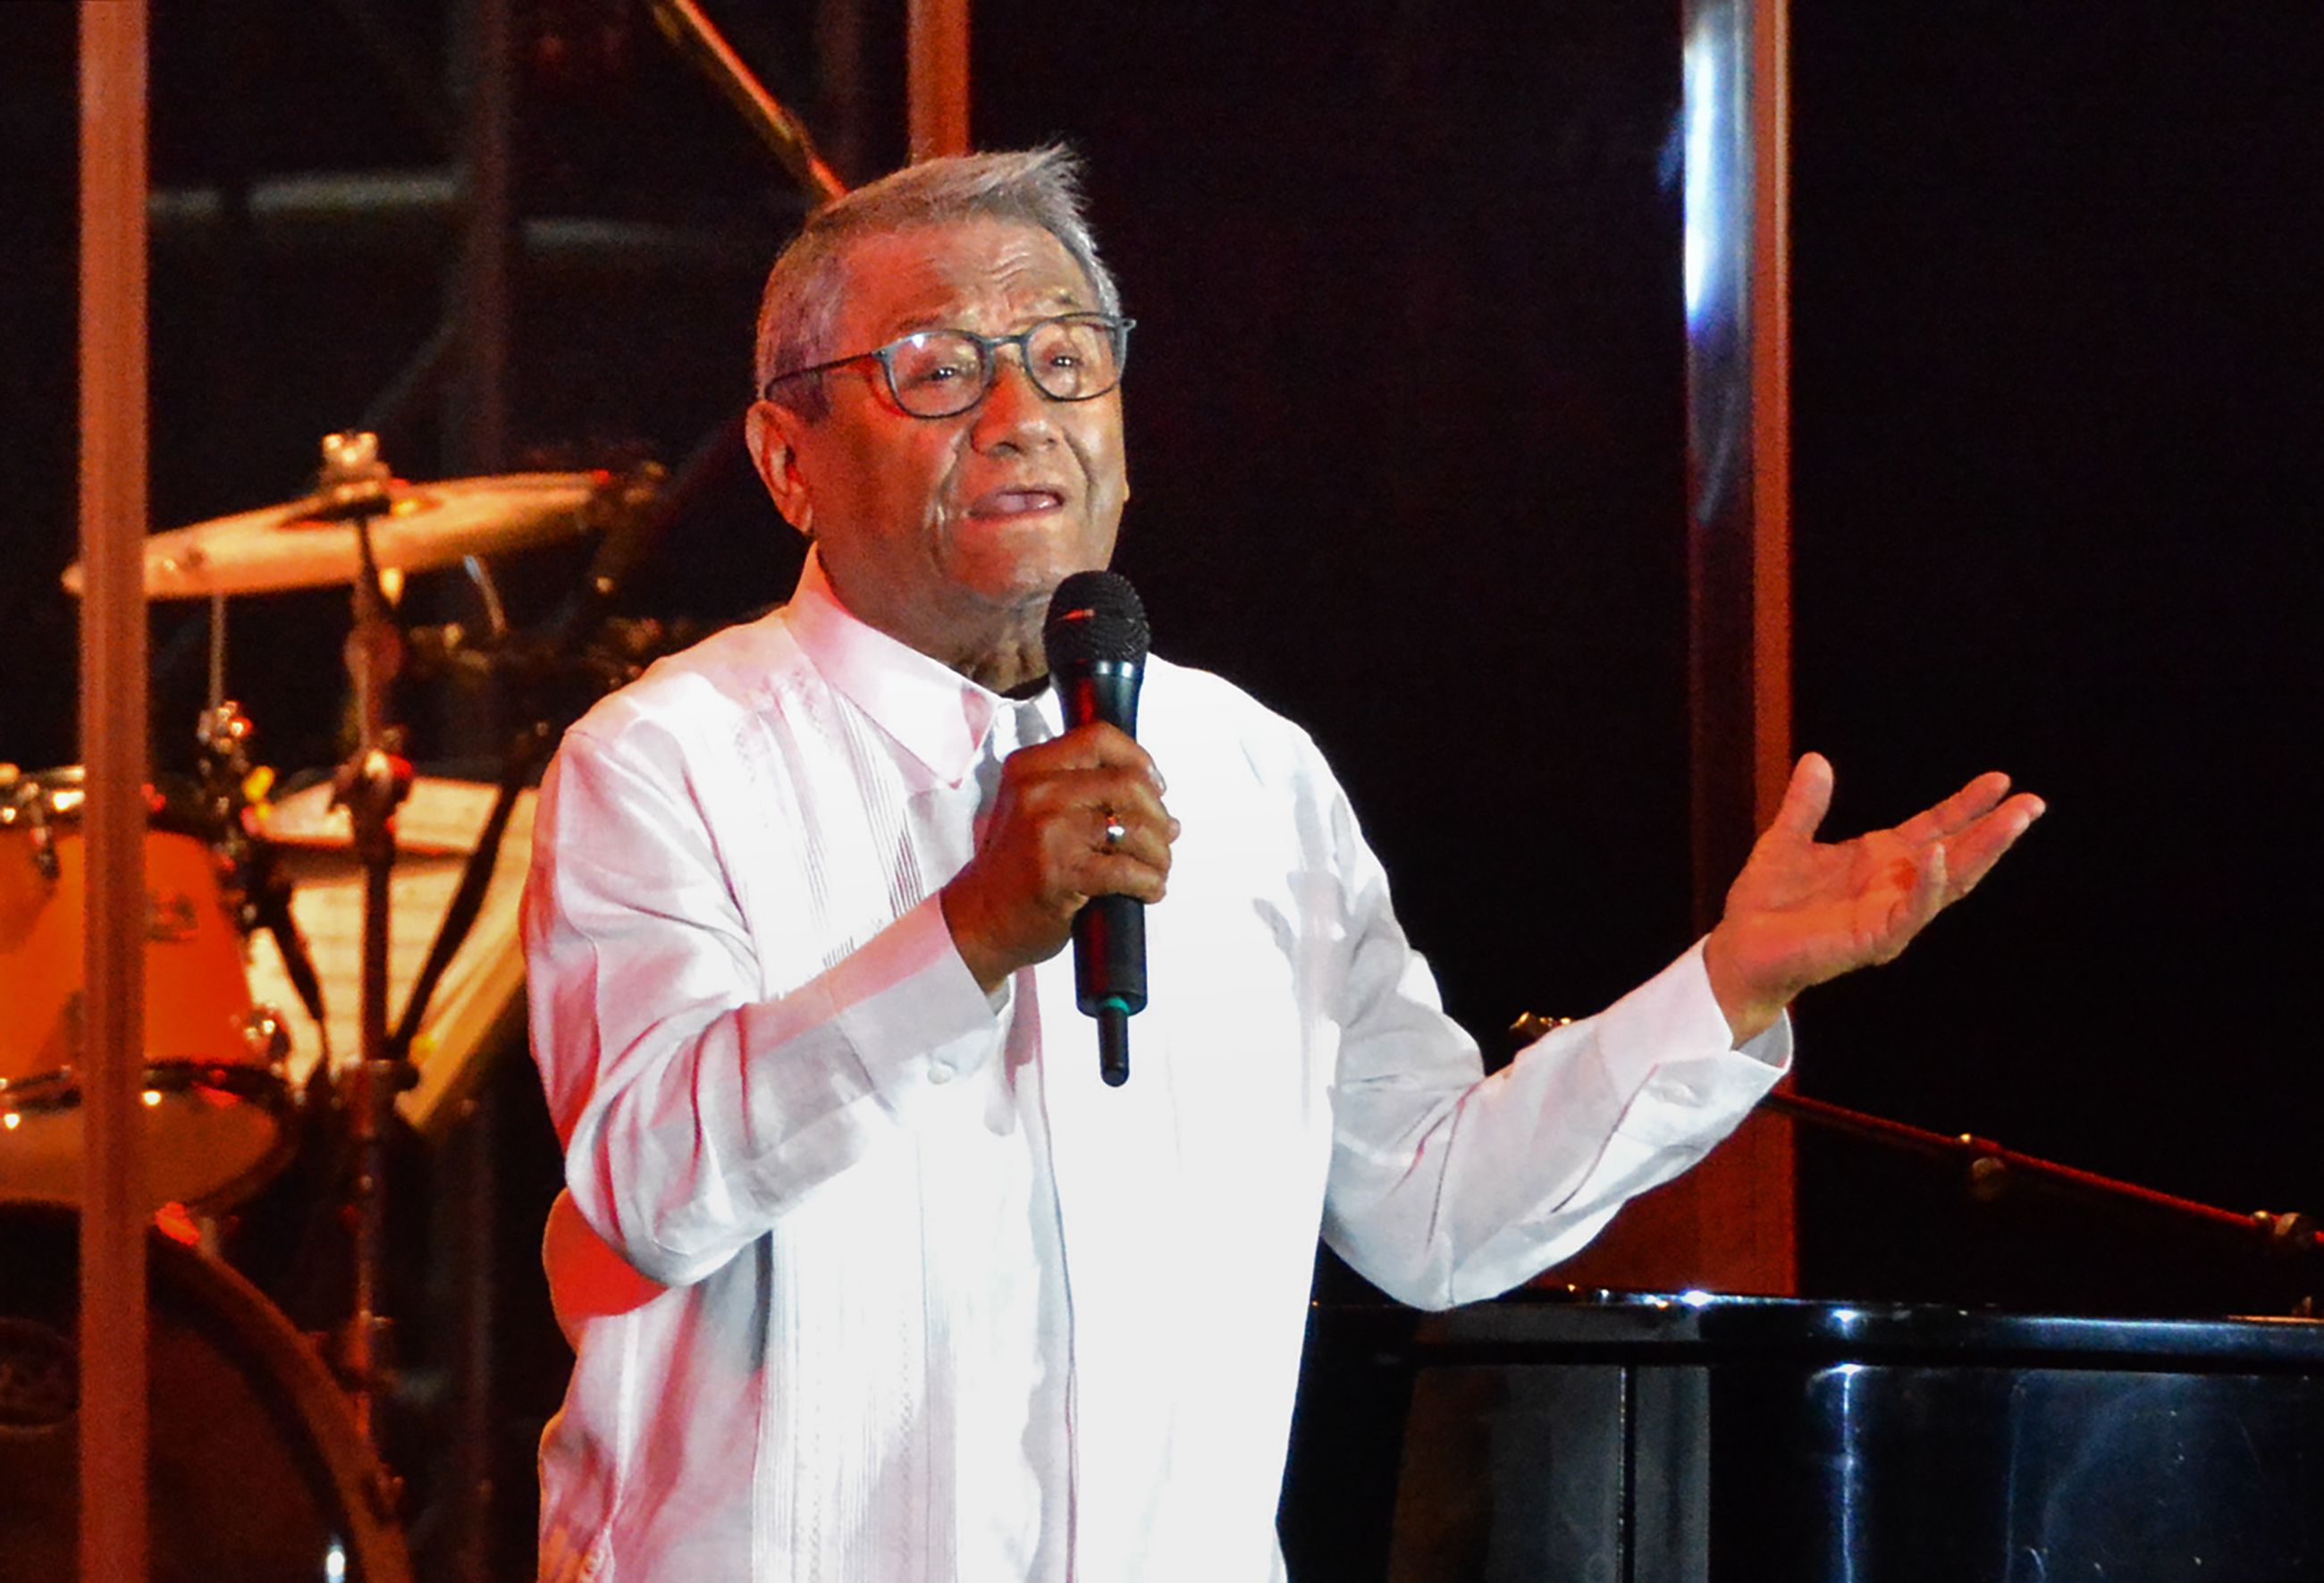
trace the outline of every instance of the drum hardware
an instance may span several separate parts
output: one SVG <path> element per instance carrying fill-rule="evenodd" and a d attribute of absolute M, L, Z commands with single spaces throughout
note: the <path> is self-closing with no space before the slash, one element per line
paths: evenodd
<path fill-rule="evenodd" d="M 287 1054 L 288 1035 L 274 1008 L 268 1007 L 256 1007 L 244 1017 L 243 1032 L 245 1044 L 254 1054 L 263 1054 L 270 1064 L 278 1066 Z"/>
<path fill-rule="evenodd" d="M 651 617 L 606 617 L 582 642 L 559 647 L 551 637 L 512 631 L 496 640 L 456 621 L 407 629 L 409 678 L 422 680 L 448 676 L 498 682 L 521 697 L 533 688 L 556 693 L 583 688 L 593 699 L 633 680 L 652 659 L 687 646 L 707 632 L 689 620 L 666 621 Z"/>
<path fill-rule="evenodd" d="M 403 573 L 468 562 L 477 576 L 483 554 L 555 541 L 605 524 L 634 486 L 604 472 L 523 474 L 417 484 L 394 479 L 378 458 L 375 440 L 326 441 L 325 467 L 315 492 L 286 504 L 212 520 L 152 536 L 145 544 L 143 585 L 148 600 L 207 597 L 211 612 L 209 706 L 202 722 L 203 796 L 228 851 L 219 883 L 239 922 L 267 927 L 281 946 L 294 986 L 310 1011 L 318 1011 L 321 988 L 287 908 L 286 888 L 267 848 L 245 821 L 247 762 L 239 750 L 248 725 L 224 696 L 224 600 L 226 595 L 352 584 L 360 607 Z M 365 750 L 342 773 L 350 806 L 384 822 L 398 801 L 394 737 L 377 714 L 401 658 L 393 624 L 383 614 L 351 633 L 349 662 L 360 692 L 374 692 Z M 0 781 L 0 842 L 13 830 L 23 836 L 32 869 L 49 885 L 58 884 L 79 789 L 51 780 L 51 796 L 25 803 L 19 773 Z M 38 1072 L 16 1070 L 0 1029 L 0 1080 L 21 1092 Z M 189 1202 L 217 1203 L 233 1196 L 222 1190 L 209 1194 L 170 1193 Z M 65 587 L 78 595 L 85 583 L 78 563 L 64 573 Z M 0 1153 L 0 1190 L 15 1184 L 7 1155 Z M 52 978 L 61 962 L 40 970 Z"/>
<path fill-rule="evenodd" d="M 370 436 L 330 437 L 317 490 L 287 506 L 200 523 L 149 539 L 145 584 L 148 598 L 208 597 L 211 621 L 209 701 L 198 726 L 198 783 L 167 796 L 172 815 L 198 815 L 211 833 L 205 856 L 226 916 L 243 931 L 269 930 L 301 1002 L 323 1027 L 322 987 L 289 906 L 291 884 L 262 821 L 270 778 L 250 761 L 251 722 L 226 695 L 223 604 L 227 594 L 347 584 L 353 609 L 341 658 L 355 699 L 355 746 L 332 776 L 333 804 L 345 807 L 362 877 L 360 1059 L 337 1069 L 326 1058 L 296 1113 L 276 1112 L 286 1153 L 296 1119 L 327 1129 L 333 1164 L 316 1207 L 351 1231 L 352 1301 L 322 1351 L 346 1397 L 360 1440 L 376 1451 L 383 1440 L 379 1398 L 393 1381 L 393 1324 L 383 1311 L 387 1260 L 385 1217 L 395 1097 L 418 1075 L 409 1055 L 438 980 L 475 920 L 514 804 L 554 743 L 560 704 L 580 688 L 599 694 L 631 678 L 669 641 L 660 623 L 612 619 L 610 603 L 675 513 L 647 513 L 663 481 L 659 467 L 407 484 L 392 478 Z M 394 821 L 412 782 L 388 699 L 417 648 L 420 658 L 475 668 L 521 703 L 530 724 L 509 741 L 497 800 L 399 1024 L 388 1028 L 386 883 L 398 864 Z M 591 527 L 605 529 L 584 588 L 540 634 L 512 631 L 481 554 L 562 538 Z M 72 786 L 34 803 L 11 790 L 22 777 L 0 775 L 0 875 L 13 849 L 19 874 L 76 869 Z M 400 573 L 463 564 L 484 606 L 478 626 L 410 643 L 388 599 Z M 228 1029 L 236 1057 L 161 1076 L 225 1094 L 247 1081 L 237 1066 L 264 1057 L 263 1078 L 272 1081 L 284 1043 L 281 1021 L 245 1000 Z M 43 1129 L 31 1079 L 53 1075 L 0 1058 L 0 1192 L 11 1137 Z M 155 909 L 161 934 L 178 934 L 204 911 L 169 901 Z M 396 1481 L 383 1465 L 371 1478 L 378 1511 L 390 1511 Z M 170 1109 L 171 1087 L 156 1083 L 146 1102 Z M 79 567 L 65 582 L 79 592 Z"/>
<path fill-rule="evenodd" d="M 504 754 L 503 775 L 483 831 L 464 866 L 460 882 L 444 916 L 389 1045 L 408 1071 L 410 1055 L 434 993 L 480 913 L 518 796 L 536 774 L 557 740 L 546 722 L 535 722 L 515 736 Z"/>
<path fill-rule="evenodd" d="M 24 820 L 31 841 L 32 856 L 36 870 L 43 879 L 54 883 L 60 879 L 60 861 L 45 805 L 36 803 L 25 813 Z M 19 811 L 16 807 L 0 808 L 0 829 L 13 823 Z"/>
<path fill-rule="evenodd" d="M 360 1062 L 347 1102 L 355 1165 L 349 1204 L 356 1228 L 355 1304 L 341 1341 L 340 1360 L 365 1439 L 378 1445 L 373 1398 L 387 1383 L 392 1328 L 376 1305 L 384 1264 L 383 1201 L 388 1132 L 394 1096 L 416 1081 L 410 1053 L 435 989 L 478 915 L 516 798 L 554 744 L 554 732 L 538 708 L 525 711 L 534 720 L 509 743 L 495 801 L 392 1037 L 386 1026 L 388 886 L 395 857 L 392 815 L 410 791 L 411 768 L 392 752 L 385 713 L 387 685 L 402 668 L 410 651 L 379 588 L 370 546 L 370 519 L 388 485 L 373 436 L 339 436 L 325 440 L 324 496 L 354 522 L 364 574 L 355 581 L 355 622 L 346 646 L 346 667 L 356 693 L 359 738 L 355 753 L 335 780 L 336 802 L 346 806 L 365 880 Z M 541 645 L 514 643 L 486 576 L 477 580 L 486 601 L 487 671 L 508 680 L 510 657 L 547 657 L 515 691 L 537 705 L 540 674 L 558 675 L 560 658 L 597 640 L 613 600 L 668 520 L 645 511 L 661 481 L 660 469 L 647 465 L 613 482 L 604 475 L 595 497 L 605 532 L 581 594 Z"/>
<path fill-rule="evenodd" d="M 380 1444 L 374 1404 L 391 1380 L 392 1324 L 379 1308 L 385 1265 L 384 1197 L 388 1173 L 387 1152 L 394 1097 L 417 1081 L 410 1053 L 431 994 L 476 917 L 516 797 L 554 741 L 546 721 L 530 726 L 511 743 L 496 801 L 392 1037 L 387 1029 L 389 886 L 396 858 L 392 817 L 411 789 L 411 768 L 397 752 L 397 734 L 386 718 L 388 689 L 406 663 L 410 649 L 382 590 L 373 537 L 374 521 L 393 505 L 393 483 L 371 435 L 340 435 L 324 440 L 325 466 L 312 511 L 351 523 L 360 567 L 353 584 L 354 620 L 343 653 L 356 702 L 358 741 L 334 779 L 334 805 L 346 808 L 364 884 L 362 970 L 359 983 L 361 1060 L 350 1069 L 346 1109 L 354 1168 L 348 1178 L 348 1211 L 355 1227 L 353 1309 L 341 1335 L 337 1358 L 365 1439 Z M 609 529 L 593 563 L 587 621 L 563 635 L 568 643 L 592 637 L 621 579 L 636 559 L 641 511 L 659 483 L 659 470 L 648 465 L 617 479 L 593 474 L 593 519 Z M 489 575 L 465 556 L 485 604 L 490 652 L 514 652 Z"/>
<path fill-rule="evenodd" d="M 660 622 L 613 617 L 611 607 L 693 493 L 696 456 L 675 489 L 659 499 L 666 473 L 650 461 L 632 468 L 604 497 L 606 532 L 577 592 L 537 639 L 511 632 L 494 603 L 484 643 L 475 645 L 458 625 L 414 630 L 415 649 L 424 648 L 437 663 L 478 668 L 508 689 L 529 723 L 510 738 L 494 800 L 390 1043 L 395 1056 L 406 1062 L 436 988 L 473 927 L 484 898 L 517 797 L 536 774 L 557 741 L 551 694 L 579 677 L 595 684 L 600 695 L 633 679 L 667 637 Z"/>
<path fill-rule="evenodd" d="M 357 552 L 353 621 L 342 652 L 355 699 L 358 741 L 334 779 L 335 805 L 347 808 L 364 881 L 362 972 L 359 988 L 361 1060 L 354 1068 L 347 1111 L 355 1164 L 349 1184 L 349 1214 L 355 1229 L 353 1308 L 341 1337 L 339 1358 L 361 1434 L 376 1450 L 382 1445 L 374 1403 L 388 1384 L 392 1323 L 380 1308 L 385 1258 L 386 1142 L 393 1096 L 411 1081 L 410 1063 L 388 1044 L 387 1019 L 390 880 L 395 855 L 392 815 L 410 790 L 411 767 L 394 752 L 387 719 L 388 690 L 402 664 L 404 644 L 382 586 L 372 524 L 392 510 L 392 475 L 378 456 L 376 435 L 348 433 L 327 436 L 322 443 L 324 464 L 312 509 L 314 519 L 348 524 Z"/>
<path fill-rule="evenodd" d="M 197 724 L 198 776 L 209 813 L 223 833 L 222 854 L 234 877 L 240 901 L 238 921 L 245 936 L 263 927 L 277 943 L 289 979 L 324 1041 L 324 1060 L 328 1063 L 327 1030 L 322 987 L 309 951 L 290 907 L 291 887 L 281 869 L 276 846 L 257 831 L 250 815 L 272 787 L 272 772 L 254 766 L 247 748 L 254 728 L 235 703 L 215 696 Z M 214 667 L 214 695 L 219 684 Z"/>
<path fill-rule="evenodd" d="M 166 779 L 147 789 L 146 993 L 143 1075 L 148 1196 L 210 1211 L 236 1203 L 277 1170 L 290 1146 L 289 1119 L 294 1107 L 283 1064 L 288 1042 L 270 1010 L 253 1006 L 242 961 L 236 871 L 223 855 L 224 833 L 202 796 L 187 783 Z M 84 899 L 81 770 L 69 768 L 0 776 L 0 1002 L 10 1013 L 0 1024 L 0 1194 L 74 1200 L 84 1162 L 78 1072 L 83 989 L 80 934 Z"/>
<path fill-rule="evenodd" d="M 486 563 L 473 554 L 463 557 L 462 567 L 477 594 L 485 616 L 485 631 L 488 642 L 498 642 L 505 639 L 511 630 L 497 584 Z"/>

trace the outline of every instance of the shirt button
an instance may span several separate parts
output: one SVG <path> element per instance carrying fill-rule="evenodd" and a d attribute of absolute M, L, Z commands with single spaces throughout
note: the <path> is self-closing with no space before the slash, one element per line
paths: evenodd
<path fill-rule="evenodd" d="M 954 1074 L 953 1068 L 939 1062 L 931 1062 L 927 1074 L 927 1081 L 936 1084 L 942 1084 L 949 1082 Z"/>

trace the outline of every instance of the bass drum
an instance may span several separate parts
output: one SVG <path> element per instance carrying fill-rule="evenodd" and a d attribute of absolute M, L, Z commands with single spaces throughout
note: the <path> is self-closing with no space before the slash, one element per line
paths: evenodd
<path fill-rule="evenodd" d="M 154 1232 L 149 1239 L 150 1583 L 315 1583 L 326 1579 L 411 1583 L 404 1545 L 386 1514 L 381 1470 L 357 1436 L 346 1402 L 309 1342 L 255 1290 L 231 1270 Z M 0 1202 L 0 1583 L 58 1583 L 77 1578 L 78 1512 L 78 1210 L 65 1204 Z"/>

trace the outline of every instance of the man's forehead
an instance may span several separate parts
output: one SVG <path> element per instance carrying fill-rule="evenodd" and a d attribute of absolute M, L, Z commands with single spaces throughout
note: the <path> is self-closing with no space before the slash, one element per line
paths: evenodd
<path fill-rule="evenodd" d="M 1084 310 L 1096 307 L 1091 283 L 1057 238 L 1041 227 L 991 217 L 879 233 L 856 242 L 847 253 L 843 320 L 860 332 L 887 336 L 941 324 L 959 324 L 973 318 Z"/>

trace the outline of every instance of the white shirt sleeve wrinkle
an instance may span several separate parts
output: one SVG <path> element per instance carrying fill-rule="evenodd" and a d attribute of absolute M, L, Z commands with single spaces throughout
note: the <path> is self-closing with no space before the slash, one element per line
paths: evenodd
<path fill-rule="evenodd" d="M 1386 878 L 1342 800 L 1333 816 L 1353 934 L 1344 992 L 1326 1239 L 1362 1274 L 1397 1300 L 1432 1310 L 1497 1295 L 1585 1244 L 1628 1197 L 1677 1173 L 1709 1150 L 1781 1075 L 1784 1063 L 1731 1050 L 1725 1022 L 1710 993 L 1698 947 L 1606 1011 L 1553 1031 L 1489 1078 L 1472 1040 L 1443 1015 L 1432 976 L 1394 918 Z M 1700 1081 L 1655 1081 L 1670 1066 Z"/>
<path fill-rule="evenodd" d="M 940 1052 L 965 1066 L 998 1045 L 1000 1020 L 959 960 L 933 896 L 816 979 L 762 1001 L 757 953 L 691 796 L 667 784 L 684 754 L 650 727 L 607 741 L 576 729 L 545 780 L 540 808 L 551 861 L 540 866 L 527 917 L 535 983 L 534 1041 L 567 1154 L 567 1184 L 589 1225 L 640 1272 L 667 1285 L 690 1285 L 765 1232 L 785 1208 L 861 1158 L 895 1118 L 881 1091 L 920 1072 Z"/>

